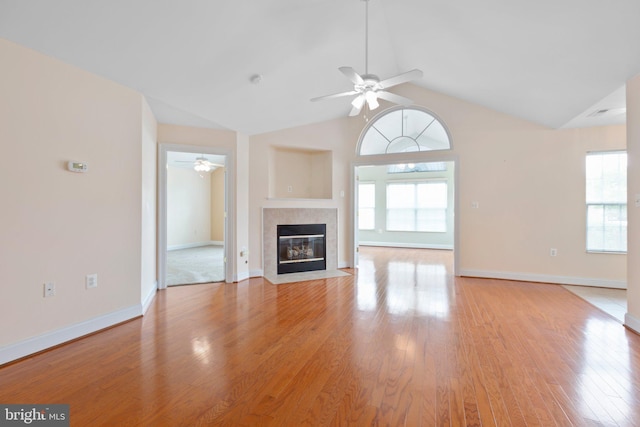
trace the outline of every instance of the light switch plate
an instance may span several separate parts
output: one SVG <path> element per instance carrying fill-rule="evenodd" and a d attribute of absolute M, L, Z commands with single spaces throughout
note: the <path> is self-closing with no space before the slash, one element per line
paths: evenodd
<path fill-rule="evenodd" d="M 86 285 L 86 289 L 96 288 L 98 285 L 98 277 L 97 273 L 92 274 L 86 275 L 85 283 Z"/>

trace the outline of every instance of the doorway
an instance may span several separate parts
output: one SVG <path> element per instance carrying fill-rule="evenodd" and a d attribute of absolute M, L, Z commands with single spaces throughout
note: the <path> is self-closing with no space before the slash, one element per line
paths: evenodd
<path fill-rule="evenodd" d="M 453 251 L 455 258 L 456 236 L 456 159 L 447 159 L 440 161 L 426 160 L 417 162 L 413 160 L 407 162 L 354 165 L 354 241 L 354 265 L 357 265 L 360 247 L 380 247 L 413 248 L 447 251 Z"/>
<path fill-rule="evenodd" d="M 352 231 L 352 265 L 357 268 L 359 244 L 366 242 L 360 239 L 360 232 L 368 238 L 369 245 L 453 249 L 454 274 L 458 275 L 458 225 L 457 204 L 458 158 L 452 151 L 451 137 L 446 125 L 436 114 L 421 106 L 398 106 L 384 110 L 370 120 L 361 132 L 356 148 L 357 158 L 352 164 Z M 367 168 L 374 168 L 371 177 L 363 179 Z M 366 193 L 360 198 L 359 189 Z"/>
<path fill-rule="evenodd" d="M 228 281 L 229 274 L 226 261 L 229 248 L 227 241 L 229 225 L 227 219 L 228 169 L 229 155 L 224 151 L 211 148 L 164 144 L 160 146 L 159 165 L 159 196 L 158 265 L 159 289 L 171 286 Z"/>

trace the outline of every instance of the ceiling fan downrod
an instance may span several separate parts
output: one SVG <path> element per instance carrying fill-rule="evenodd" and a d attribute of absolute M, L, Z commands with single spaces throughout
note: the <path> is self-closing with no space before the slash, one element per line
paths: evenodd
<path fill-rule="evenodd" d="M 422 71 L 415 69 L 386 79 L 381 81 L 377 75 L 369 74 L 368 67 L 368 50 L 369 42 L 368 38 L 369 18 L 369 9 L 368 8 L 369 0 L 360 0 L 365 2 L 365 73 L 361 75 L 356 72 L 352 67 L 344 66 L 338 68 L 353 84 L 353 90 L 314 98 L 310 100 L 315 101 L 357 95 L 352 101 L 352 108 L 348 116 L 355 116 L 359 114 L 364 106 L 367 105 L 369 111 L 374 110 L 379 107 L 378 98 L 383 99 L 387 101 L 402 105 L 408 105 L 412 104 L 412 100 L 387 91 L 388 88 L 423 77 Z"/>

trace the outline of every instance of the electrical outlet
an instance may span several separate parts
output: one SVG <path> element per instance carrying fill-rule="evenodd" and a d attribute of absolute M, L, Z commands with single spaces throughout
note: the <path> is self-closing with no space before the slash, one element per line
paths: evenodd
<path fill-rule="evenodd" d="M 550 251 L 550 256 L 554 257 L 557 256 L 558 251 L 557 250 L 556 248 L 551 248 Z"/>
<path fill-rule="evenodd" d="M 293 189 L 292 185 L 288 185 L 287 190 L 288 193 L 290 193 L 294 190 Z"/>
<path fill-rule="evenodd" d="M 88 274 L 90 275 L 86 275 L 86 281 L 85 281 L 87 290 L 88 289 L 93 288 L 95 288 L 98 286 L 98 275 L 96 274 Z"/>
<path fill-rule="evenodd" d="M 45 282 L 43 286 L 43 296 L 46 298 L 55 296 L 55 283 L 53 282 Z"/>

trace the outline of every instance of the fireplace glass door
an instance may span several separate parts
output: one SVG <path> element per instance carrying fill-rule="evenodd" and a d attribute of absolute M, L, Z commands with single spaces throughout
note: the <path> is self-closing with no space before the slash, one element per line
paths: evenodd
<path fill-rule="evenodd" d="M 326 224 L 297 224 L 295 225 L 278 225 L 278 274 L 307 271 L 322 270 L 326 270 L 326 253 L 325 249 L 326 241 Z"/>

